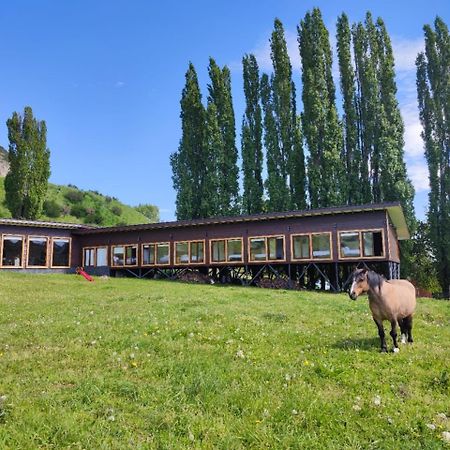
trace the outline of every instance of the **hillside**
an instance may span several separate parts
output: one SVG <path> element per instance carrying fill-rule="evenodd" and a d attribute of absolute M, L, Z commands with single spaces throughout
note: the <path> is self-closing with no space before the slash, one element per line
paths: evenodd
<path fill-rule="evenodd" d="M 8 153 L 1 145 L 0 148 L 0 177 L 5 177 L 9 169 L 8 154 Z"/>
<path fill-rule="evenodd" d="M 64 222 L 93 224 L 105 226 L 109 226 L 129 224 L 147 223 L 151 221 L 133 207 L 124 204 L 114 197 L 106 196 L 94 191 L 84 191 L 72 185 L 64 186 L 49 183 L 49 188 L 44 207 L 44 213 L 40 220 L 60 221 Z M 10 219 L 11 215 L 5 204 L 4 177 L 0 177 L 0 217 Z"/>

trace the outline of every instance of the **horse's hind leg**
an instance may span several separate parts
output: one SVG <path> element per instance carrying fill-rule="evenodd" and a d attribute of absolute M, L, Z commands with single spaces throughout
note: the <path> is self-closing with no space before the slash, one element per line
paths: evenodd
<path fill-rule="evenodd" d="M 385 339 L 385 333 L 383 325 L 381 320 L 373 318 L 373 319 L 376 324 L 378 329 L 378 333 L 380 338 L 381 348 L 381 352 L 387 352 L 387 347 Z"/>
<path fill-rule="evenodd" d="M 401 343 L 405 345 L 406 341 L 408 333 L 407 322 L 406 318 L 403 318 L 398 320 L 401 331 Z"/>
<path fill-rule="evenodd" d="M 394 352 L 398 352 L 399 351 L 398 347 L 397 338 L 397 332 L 396 328 L 397 326 L 397 322 L 396 320 L 392 320 L 391 323 L 391 330 L 390 334 L 392 338 L 393 342 L 393 347 Z"/>
<path fill-rule="evenodd" d="M 406 326 L 407 332 L 408 342 L 411 343 L 413 342 L 412 331 L 412 325 L 413 319 L 412 314 L 404 319 Z"/>

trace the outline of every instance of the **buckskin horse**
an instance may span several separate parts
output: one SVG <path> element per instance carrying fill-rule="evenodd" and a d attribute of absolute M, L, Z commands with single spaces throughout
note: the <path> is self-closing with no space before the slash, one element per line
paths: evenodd
<path fill-rule="evenodd" d="M 377 326 L 380 339 L 382 352 L 387 352 L 387 348 L 383 323 L 384 320 L 388 320 L 391 325 L 391 330 L 390 334 L 393 341 L 393 352 L 399 352 L 397 341 L 397 323 L 401 330 L 401 342 L 406 344 L 406 338 L 409 343 L 413 343 L 412 330 L 412 320 L 416 305 L 416 297 L 415 288 L 408 280 L 387 280 L 382 276 L 373 271 L 365 269 L 358 269 L 353 272 L 353 282 L 349 291 L 349 295 L 352 300 L 356 300 L 358 296 L 364 293 L 368 293 L 369 305 L 373 319 Z"/>

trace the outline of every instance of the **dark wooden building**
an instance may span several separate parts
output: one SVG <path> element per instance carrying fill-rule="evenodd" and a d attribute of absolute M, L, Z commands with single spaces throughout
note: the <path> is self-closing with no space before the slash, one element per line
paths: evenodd
<path fill-rule="evenodd" d="M 188 272 L 201 274 L 214 280 L 252 284 L 264 280 L 283 280 L 297 286 L 320 287 L 338 291 L 345 288 L 350 273 L 355 267 L 365 265 L 376 269 L 389 278 L 398 278 L 400 258 L 398 240 L 409 239 L 409 234 L 402 209 L 398 202 L 357 206 L 350 206 L 254 215 L 111 227 L 92 227 L 84 225 L 0 219 L 1 247 L 0 269 L 16 270 L 73 272 L 78 266 L 83 266 L 88 273 L 97 274 L 179 278 Z"/>

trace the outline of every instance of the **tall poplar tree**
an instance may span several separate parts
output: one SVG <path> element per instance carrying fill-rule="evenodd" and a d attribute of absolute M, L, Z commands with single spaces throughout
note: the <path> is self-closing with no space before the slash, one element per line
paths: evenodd
<path fill-rule="evenodd" d="M 419 54 L 416 61 L 417 71 L 417 85 L 420 119 L 423 127 L 422 136 L 425 146 L 425 154 L 428 166 L 430 186 L 428 218 L 430 231 L 430 236 L 436 261 L 438 274 L 441 287 L 445 296 L 450 298 L 450 151 L 450 39 L 448 27 L 442 19 L 437 17 L 434 23 L 434 29 L 429 25 L 424 25 L 425 41 L 425 51 Z"/>
<path fill-rule="evenodd" d="M 246 107 L 243 119 L 242 126 L 241 146 L 242 152 L 243 194 L 242 204 L 244 212 L 248 214 L 259 213 L 263 211 L 263 200 L 264 188 L 262 176 L 263 161 L 262 138 L 262 115 L 260 101 L 260 92 L 259 69 L 255 56 L 251 54 L 243 57 L 243 68 L 244 90 L 246 101 Z"/>
<path fill-rule="evenodd" d="M 6 203 L 14 218 L 27 219 L 37 219 L 41 215 L 48 186 L 48 181 L 50 174 L 50 152 L 46 143 L 47 130 L 45 121 L 39 121 L 34 118 L 31 107 L 25 107 L 23 118 L 16 111 L 7 122 L 9 143 L 9 151 L 8 155 L 10 168 L 4 182 L 5 186 Z"/>
<path fill-rule="evenodd" d="M 206 121 L 206 113 L 201 101 L 201 94 L 195 69 L 191 62 L 185 76 L 186 80 L 180 103 L 181 107 L 182 137 L 177 151 L 171 155 L 172 177 L 174 189 L 176 190 L 176 215 L 179 220 L 208 217 L 210 208 L 205 206 L 205 198 L 209 199 L 209 192 L 204 191 L 204 186 L 209 184 L 205 179 L 208 173 L 205 169 L 205 162 L 207 158 Z"/>
<path fill-rule="evenodd" d="M 343 100 L 344 120 L 344 161 L 346 173 L 345 193 L 347 204 L 358 204 L 362 203 L 361 179 L 360 169 L 361 163 L 361 149 L 358 143 L 358 135 L 357 104 L 355 80 L 355 72 L 352 64 L 351 49 L 351 31 L 348 18 L 344 12 L 338 19 L 337 26 L 337 46 L 338 60 L 340 72 L 340 83 Z"/>
<path fill-rule="evenodd" d="M 303 90 L 302 95 L 304 110 L 302 117 L 303 131 L 309 152 L 308 165 L 308 184 L 310 200 L 312 208 L 340 205 L 346 203 L 344 169 L 341 161 L 343 146 L 342 126 L 339 120 L 335 103 L 335 88 L 332 76 L 332 56 L 328 32 L 323 22 L 320 10 L 315 7 L 312 12 L 308 12 L 298 28 L 298 38 L 303 71 L 302 76 Z"/>
<path fill-rule="evenodd" d="M 235 142 L 236 135 L 234 111 L 232 101 L 230 72 L 227 66 L 222 69 L 218 66 L 213 58 L 210 58 L 208 70 L 211 82 L 208 86 L 209 95 L 208 98 L 208 104 L 212 103 L 216 106 L 217 120 L 221 135 L 222 140 L 221 153 L 217 155 L 219 176 L 218 177 L 218 202 L 217 206 L 219 215 L 234 215 L 239 213 L 239 170 L 237 164 L 238 153 Z"/>

